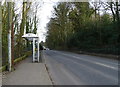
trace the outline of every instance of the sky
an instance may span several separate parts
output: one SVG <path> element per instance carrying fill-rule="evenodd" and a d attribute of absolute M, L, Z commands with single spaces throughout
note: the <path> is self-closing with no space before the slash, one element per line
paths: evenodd
<path fill-rule="evenodd" d="M 53 6 L 57 3 L 53 2 L 44 2 L 42 6 L 40 8 L 42 9 L 39 9 L 37 15 L 39 19 L 38 26 L 38 30 L 37 30 L 40 40 L 40 41 L 44 41 L 45 42 L 46 33 L 47 31 L 46 26 L 48 22 L 49 22 L 51 17 L 52 17 L 53 10 Z"/>

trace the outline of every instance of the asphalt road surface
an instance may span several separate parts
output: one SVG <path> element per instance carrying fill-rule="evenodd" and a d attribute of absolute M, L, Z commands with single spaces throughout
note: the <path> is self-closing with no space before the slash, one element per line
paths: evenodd
<path fill-rule="evenodd" d="M 118 85 L 118 61 L 110 59 L 104 58 L 93 56 L 81 54 L 77 54 L 69 52 L 59 51 L 49 50 L 47 50 L 43 52 L 44 59 L 46 64 L 48 68 L 49 73 L 55 85 Z"/>

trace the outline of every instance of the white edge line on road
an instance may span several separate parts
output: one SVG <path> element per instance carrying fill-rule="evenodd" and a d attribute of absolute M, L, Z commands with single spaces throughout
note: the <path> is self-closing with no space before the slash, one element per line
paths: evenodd
<path fill-rule="evenodd" d="M 102 63 L 96 62 L 94 62 L 90 60 L 84 59 L 76 56 L 70 56 L 73 57 L 77 59 L 89 62 L 102 66 L 113 69 L 113 70 L 117 70 L 118 72 L 118 68 L 108 65 Z M 60 53 L 67 56 L 69 56 L 71 55 L 69 55 L 64 53 Z M 56 52 L 58 51 L 53 51 Z"/>
<path fill-rule="evenodd" d="M 105 67 L 111 68 L 115 70 L 118 70 L 118 68 L 107 65 L 102 63 L 96 62 L 94 63 Z"/>
<path fill-rule="evenodd" d="M 82 59 L 84 61 L 90 62 L 95 64 L 109 68 L 110 68 L 114 70 L 118 70 L 118 68 L 105 64 L 97 62 L 94 62 L 90 60 L 84 59 L 83 59 L 79 57 L 74 56 L 74 58 L 78 59 Z"/>

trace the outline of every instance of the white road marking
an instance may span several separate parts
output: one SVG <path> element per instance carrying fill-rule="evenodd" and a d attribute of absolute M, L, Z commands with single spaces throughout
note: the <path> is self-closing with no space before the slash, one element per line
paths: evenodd
<path fill-rule="evenodd" d="M 89 62 L 102 66 L 113 69 L 113 70 L 117 70 L 118 72 L 118 66 L 117 68 L 109 65 L 97 62 L 92 61 L 87 59 L 85 59 L 75 56 L 71 56 L 67 54 L 63 53 L 60 53 L 67 56 L 73 57 L 77 59 Z M 53 52 L 58 52 L 56 51 L 55 51 Z"/>
<path fill-rule="evenodd" d="M 107 75 L 108 74 L 105 74 L 102 72 L 91 67 L 89 67 L 85 65 L 78 63 L 70 59 L 66 59 L 72 61 L 74 63 L 84 67 L 87 69 L 92 70 L 90 71 L 94 71 L 99 74 L 105 77 L 117 82 L 118 84 L 118 78 L 116 79 L 115 77 Z"/>
<path fill-rule="evenodd" d="M 118 70 L 118 68 L 111 66 L 101 63 L 97 62 L 94 63 L 105 67 L 111 68 L 115 70 Z"/>

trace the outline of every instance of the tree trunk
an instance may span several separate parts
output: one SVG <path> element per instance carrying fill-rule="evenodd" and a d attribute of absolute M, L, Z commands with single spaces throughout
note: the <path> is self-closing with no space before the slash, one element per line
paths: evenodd
<path fill-rule="evenodd" d="M 10 2 L 8 2 L 8 56 L 9 60 L 8 58 L 9 62 L 9 71 L 13 70 L 12 69 L 12 63 L 11 50 L 11 35 L 12 21 L 12 3 Z"/>
<path fill-rule="evenodd" d="M 113 9 L 113 2 L 110 2 L 110 8 L 112 12 L 113 17 L 113 21 L 114 23 L 116 18 L 115 17 L 115 13 Z"/>
<path fill-rule="evenodd" d="M 3 60 L 1 59 L 2 57 L 2 10 L 1 1 L 0 4 L 0 60 Z M 0 61 L 0 66 L 1 68 L 2 64 Z"/>
<path fill-rule="evenodd" d="M 20 29 L 19 42 L 20 45 L 18 49 L 19 49 L 19 55 L 22 56 L 23 47 L 23 43 L 22 36 L 24 33 L 25 20 L 25 2 L 23 2 L 22 15 L 22 20 L 20 25 Z"/>
<path fill-rule="evenodd" d="M 118 2 L 116 2 L 116 19 L 119 24 L 120 18 L 119 13 Z"/>
<path fill-rule="evenodd" d="M 12 22 L 12 26 L 11 35 L 11 39 L 12 43 L 11 43 L 12 55 L 12 66 L 14 66 L 14 29 L 13 24 Z"/>

